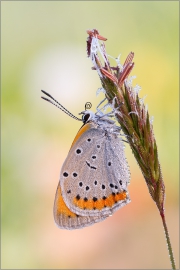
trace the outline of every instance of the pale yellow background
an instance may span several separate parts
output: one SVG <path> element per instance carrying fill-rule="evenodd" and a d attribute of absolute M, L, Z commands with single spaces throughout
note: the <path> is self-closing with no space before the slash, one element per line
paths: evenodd
<path fill-rule="evenodd" d="M 179 241 L 178 181 L 179 147 L 178 137 L 179 123 L 178 94 L 179 58 L 178 27 L 179 23 L 178 2 L 171 1 L 68 1 L 2 1 L 1 5 L 2 75 L 1 103 L 2 107 L 1 150 L 2 208 L 2 269 L 9 269 L 109 269 L 171 269 L 162 225 L 157 209 L 148 192 L 145 182 L 128 145 L 125 145 L 131 172 L 131 182 L 129 189 L 132 202 L 101 223 L 80 230 L 68 231 L 58 229 L 54 222 L 52 212 L 55 192 L 59 177 L 60 169 L 72 142 L 81 124 L 40 98 L 42 89 L 48 91 L 75 115 L 82 111 L 86 101 L 92 101 L 94 111 L 103 94 L 96 99 L 96 90 L 101 86 L 97 73 L 91 70 L 92 64 L 86 55 L 86 30 L 96 28 L 107 38 L 106 47 L 109 54 L 116 57 L 121 53 L 122 62 L 131 50 L 135 53 L 135 67 L 131 75 L 138 75 L 134 82 L 142 87 L 140 97 L 147 95 L 145 101 L 148 105 L 150 115 L 154 115 L 154 130 L 158 146 L 160 160 L 166 188 L 166 218 L 178 267 Z"/>

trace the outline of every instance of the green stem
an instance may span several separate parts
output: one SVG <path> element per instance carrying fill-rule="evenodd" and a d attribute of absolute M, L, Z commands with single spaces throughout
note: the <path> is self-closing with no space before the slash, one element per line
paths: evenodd
<path fill-rule="evenodd" d="M 160 213 L 161 215 L 162 220 L 165 233 L 166 237 L 167 244 L 169 253 L 170 260 L 172 268 L 172 269 L 176 269 L 175 261 L 172 249 L 169 235 L 166 222 L 164 213 Z"/>

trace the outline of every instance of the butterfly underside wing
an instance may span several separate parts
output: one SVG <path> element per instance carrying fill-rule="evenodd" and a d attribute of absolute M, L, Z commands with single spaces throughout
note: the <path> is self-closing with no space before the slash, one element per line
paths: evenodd
<path fill-rule="evenodd" d="M 100 127 L 92 122 L 88 129 L 84 132 L 80 131 L 82 136 L 78 136 L 75 142 L 71 148 L 67 157 L 62 167 L 60 175 L 60 187 L 65 204 L 74 214 L 86 217 L 96 217 L 108 216 L 118 209 L 130 202 L 129 193 L 128 195 L 127 186 L 130 178 L 128 165 L 124 153 L 124 146 L 122 140 L 114 133 Z"/>

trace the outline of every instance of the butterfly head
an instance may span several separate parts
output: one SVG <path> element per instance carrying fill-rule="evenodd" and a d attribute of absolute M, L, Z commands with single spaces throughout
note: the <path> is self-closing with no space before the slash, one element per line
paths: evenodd
<path fill-rule="evenodd" d="M 91 121 L 95 121 L 96 116 L 93 112 L 89 110 L 84 110 L 86 111 L 83 111 L 79 114 L 82 114 L 82 120 L 84 124 L 85 124 Z"/>
<path fill-rule="evenodd" d="M 85 106 L 85 110 L 78 114 L 82 115 L 82 118 L 79 118 L 74 115 L 64 107 L 55 99 L 48 93 L 46 91 L 42 90 L 41 91 L 48 97 L 44 97 L 42 96 L 41 98 L 47 101 L 55 106 L 60 109 L 68 115 L 76 120 L 81 121 L 85 124 L 89 122 L 92 122 L 97 123 L 100 125 L 104 125 L 104 123 L 112 125 L 114 125 L 114 121 L 113 121 L 110 119 L 108 114 L 104 114 L 101 110 L 97 110 L 96 114 L 89 110 L 92 106 L 93 105 L 89 102 L 86 102 Z"/>

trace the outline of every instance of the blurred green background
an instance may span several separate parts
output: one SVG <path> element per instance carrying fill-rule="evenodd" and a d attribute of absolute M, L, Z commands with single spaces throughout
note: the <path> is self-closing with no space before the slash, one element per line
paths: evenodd
<path fill-rule="evenodd" d="M 131 172 L 131 182 L 129 189 L 132 202 L 101 223 L 80 230 L 68 231 L 58 229 L 54 222 L 52 213 L 55 192 L 59 177 L 60 169 L 72 142 L 81 124 L 40 98 L 42 88 L 50 93 L 75 115 L 82 111 L 87 100 L 93 102 L 93 111 L 104 95 L 96 96 L 96 90 L 101 86 L 97 73 L 91 70 L 92 64 L 86 55 L 86 29 L 97 28 L 102 36 L 107 37 L 106 48 L 109 55 L 116 57 L 121 53 L 121 63 L 132 50 L 135 54 L 135 67 L 131 74 L 137 76 L 133 83 L 142 86 L 140 97 L 147 95 L 145 101 L 148 105 L 150 115 L 154 115 L 154 130 L 158 146 L 160 160 L 166 188 L 166 217 L 175 257 L 178 267 L 179 245 L 178 174 L 179 158 L 178 154 L 179 146 L 178 136 L 179 132 L 178 89 L 179 65 L 179 24 L 178 1 L 75 1 L 2 1 L 1 6 L 2 73 L 1 111 L 2 115 L 1 143 L 2 215 L 2 269 L 59 269 L 63 268 L 90 269 L 171 269 L 161 220 L 156 207 L 150 197 L 144 180 L 128 145 L 125 145 Z"/>

